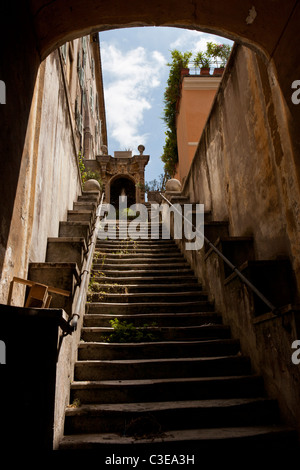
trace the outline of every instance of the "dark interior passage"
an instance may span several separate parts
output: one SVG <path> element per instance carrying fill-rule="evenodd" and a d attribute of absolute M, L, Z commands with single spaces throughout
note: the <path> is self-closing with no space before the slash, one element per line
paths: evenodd
<path fill-rule="evenodd" d="M 120 177 L 113 181 L 111 185 L 110 192 L 110 202 L 117 210 L 119 207 L 119 197 L 123 195 L 127 196 L 127 207 L 130 207 L 131 205 L 136 203 L 136 199 L 135 192 L 136 190 L 134 182 L 128 178 L 124 177 Z"/>

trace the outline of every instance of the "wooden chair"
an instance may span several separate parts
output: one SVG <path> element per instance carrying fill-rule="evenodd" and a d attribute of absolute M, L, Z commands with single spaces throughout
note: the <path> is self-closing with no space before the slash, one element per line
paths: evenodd
<path fill-rule="evenodd" d="M 24 307 L 41 308 L 49 308 L 52 298 L 52 296 L 48 293 L 54 293 L 68 297 L 72 294 L 70 292 L 62 289 L 42 284 L 32 281 L 24 279 L 18 277 L 14 277 L 10 284 L 10 286 L 7 305 L 11 305 L 14 283 L 19 283 L 30 287 L 28 295 L 26 299 Z"/>

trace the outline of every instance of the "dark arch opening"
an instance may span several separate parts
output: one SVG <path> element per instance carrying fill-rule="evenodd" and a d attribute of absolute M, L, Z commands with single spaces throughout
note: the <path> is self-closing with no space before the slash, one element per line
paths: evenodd
<path fill-rule="evenodd" d="M 136 203 L 136 190 L 134 182 L 130 179 L 122 176 L 117 178 L 111 183 L 110 190 L 110 202 L 117 210 L 119 207 L 119 198 L 123 193 L 127 198 L 127 208 Z"/>

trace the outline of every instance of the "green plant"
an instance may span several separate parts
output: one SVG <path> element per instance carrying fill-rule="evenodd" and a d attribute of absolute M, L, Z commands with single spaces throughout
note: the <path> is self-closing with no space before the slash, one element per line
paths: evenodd
<path fill-rule="evenodd" d="M 80 151 L 78 155 L 78 161 L 81 177 L 82 183 L 84 184 L 86 180 L 87 174 L 87 170 L 86 172 L 85 166 L 83 161 L 84 159 L 84 158 Z"/>
<path fill-rule="evenodd" d="M 81 406 L 81 402 L 79 398 L 75 398 L 72 404 L 68 405 L 68 408 L 77 408 Z"/>
<path fill-rule="evenodd" d="M 99 183 L 101 190 L 103 186 L 103 184 L 100 173 L 96 171 L 88 170 L 87 169 L 86 174 L 85 181 L 92 179 L 96 180 Z"/>
<path fill-rule="evenodd" d="M 102 190 L 103 186 L 103 183 L 101 179 L 101 176 L 99 172 L 90 170 L 91 169 L 86 169 L 84 162 L 84 156 L 79 151 L 78 158 L 78 162 L 81 176 L 82 184 L 84 184 L 87 180 L 94 179 L 99 182 L 100 187 Z"/>
<path fill-rule="evenodd" d="M 167 131 L 165 132 L 166 138 L 161 158 L 164 163 L 164 167 L 165 173 L 168 178 L 174 176 L 176 169 L 176 165 L 178 161 L 178 154 L 176 132 L 176 125 L 177 103 L 180 96 L 181 78 L 181 70 L 188 67 L 189 61 L 192 55 L 192 52 L 187 52 L 183 53 L 175 49 L 171 51 L 172 62 L 167 64 L 170 68 L 169 75 L 167 82 L 167 86 L 164 95 L 164 114 L 163 119 L 167 127 Z"/>
<path fill-rule="evenodd" d="M 145 192 L 154 191 L 163 191 L 165 188 L 166 179 L 166 175 L 163 173 L 158 176 L 159 180 L 157 180 L 155 179 L 150 181 L 143 184 L 141 183 L 137 183 L 136 186 Z"/>
<path fill-rule="evenodd" d="M 217 64 L 217 66 L 220 65 L 221 67 L 225 67 L 231 52 L 231 46 L 227 44 L 220 44 L 211 42 L 207 42 L 207 53 L 210 57 L 214 58 Z M 219 59 L 220 63 L 218 61 Z"/>
<path fill-rule="evenodd" d="M 114 320 L 110 320 L 110 324 L 114 331 L 109 335 L 104 338 L 103 337 L 104 341 L 114 343 L 128 343 L 132 342 L 135 343 L 147 341 L 157 341 L 159 337 L 158 333 L 155 333 L 150 329 L 157 326 L 156 323 L 149 324 L 145 324 L 141 327 L 137 328 L 131 323 L 124 321 L 120 321 L 116 317 Z"/>
<path fill-rule="evenodd" d="M 195 67 L 202 68 L 209 68 L 211 64 L 210 56 L 205 52 L 199 51 L 194 58 L 193 62 Z"/>
<path fill-rule="evenodd" d="M 120 211 L 118 208 L 116 211 L 116 219 L 125 218 L 125 217 L 130 218 L 134 218 L 138 217 L 138 214 L 134 213 L 136 212 L 129 208 L 123 208 L 121 212 Z"/>

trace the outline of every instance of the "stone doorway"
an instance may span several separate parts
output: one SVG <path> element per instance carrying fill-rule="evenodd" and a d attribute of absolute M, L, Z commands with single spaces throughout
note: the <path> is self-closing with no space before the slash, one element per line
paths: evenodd
<path fill-rule="evenodd" d="M 130 207 L 131 205 L 136 203 L 136 190 L 135 183 L 130 179 L 126 177 L 118 177 L 111 183 L 110 190 L 110 202 L 117 210 L 119 207 L 119 197 L 123 195 L 127 196 L 127 207 Z"/>

